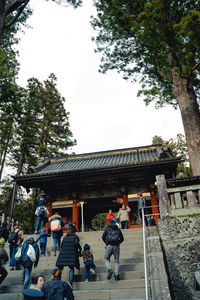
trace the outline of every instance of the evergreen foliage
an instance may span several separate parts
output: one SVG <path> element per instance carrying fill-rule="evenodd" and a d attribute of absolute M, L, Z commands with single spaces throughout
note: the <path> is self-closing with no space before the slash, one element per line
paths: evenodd
<path fill-rule="evenodd" d="M 29 5 L 30 0 L 1 0 L 0 3 L 0 41 L 2 41 L 6 36 L 8 31 L 12 30 L 12 33 L 15 34 L 20 29 L 20 25 L 25 24 L 26 18 L 24 20 L 24 16 L 30 15 L 32 13 L 30 8 Z M 82 2 L 82 0 L 50 0 L 59 4 L 67 5 L 71 5 L 75 8 L 81 6 Z"/>
<path fill-rule="evenodd" d="M 92 223 L 92 229 L 95 231 L 97 231 L 105 229 L 108 225 L 106 217 L 107 215 L 106 213 L 102 213 L 97 215 L 93 218 Z"/>
<path fill-rule="evenodd" d="M 193 0 L 186 0 L 182 1 L 172 0 L 140 0 L 129 1 L 123 0 L 95 0 L 94 3 L 97 10 L 97 16 L 92 18 L 91 23 L 97 34 L 94 39 L 97 45 L 96 51 L 102 53 L 100 71 L 104 73 L 114 69 L 122 73 L 124 78 L 141 82 L 141 89 L 138 93 L 139 96 L 143 95 L 146 105 L 155 100 L 156 107 L 160 107 L 166 104 L 170 104 L 175 107 L 179 106 L 181 113 L 187 141 L 190 164 L 194 175 L 200 175 L 200 121 L 199 100 L 196 99 L 199 94 L 200 79 L 199 75 L 200 67 L 200 2 Z"/>
<path fill-rule="evenodd" d="M 170 139 L 166 141 L 160 136 L 155 135 L 152 139 L 152 144 L 167 144 L 168 146 L 172 151 L 175 157 L 180 157 L 185 160 L 184 161 L 184 162 L 179 163 L 177 167 L 177 172 L 178 176 L 190 176 L 192 175 L 191 170 L 188 166 L 189 157 L 188 156 L 188 150 L 185 138 L 185 135 L 178 133 L 175 139 L 170 138 Z"/>

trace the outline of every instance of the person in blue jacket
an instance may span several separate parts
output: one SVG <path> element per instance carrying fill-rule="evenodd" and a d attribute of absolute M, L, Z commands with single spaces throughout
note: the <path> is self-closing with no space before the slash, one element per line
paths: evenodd
<path fill-rule="evenodd" d="M 39 240 L 40 242 L 40 251 L 42 256 L 45 256 L 46 250 L 47 241 L 47 237 L 49 237 L 52 235 L 50 234 L 45 232 L 45 229 L 43 228 L 40 233 L 38 238 L 36 240 L 36 244 Z"/>
<path fill-rule="evenodd" d="M 38 234 L 39 226 L 41 230 L 42 229 L 44 228 L 47 217 L 47 216 L 49 213 L 48 209 L 46 207 L 46 203 L 44 197 L 41 195 L 37 204 L 37 209 L 36 207 L 35 215 L 37 216 L 35 230 L 35 234 Z"/>
<path fill-rule="evenodd" d="M 39 248 L 37 244 L 32 237 L 29 237 L 22 245 L 21 256 L 19 260 L 19 262 L 22 266 L 23 267 L 21 276 L 21 280 L 24 284 L 23 289 L 27 289 L 30 282 L 30 280 L 33 263 L 35 268 L 37 267 L 39 260 Z M 30 247 L 30 253 L 28 252 L 29 248 L 29 245 L 33 246 L 31 247 L 33 248 Z M 35 254 L 31 251 L 33 250 L 35 253 Z"/>
<path fill-rule="evenodd" d="M 55 212 L 49 219 L 50 224 L 49 225 L 48 232 L 49 234 L 52 233 L 53 241 L 53 247 L 52 252 L 53 250 L 53 256 L 56 256 L 56 250 L 58 246 L 58 250 L 60 250 L 61 238 L 63 235 L 63 228 L 65 224 L 64 223 L 61 216 L 60 216 L 58 212 Z"/>

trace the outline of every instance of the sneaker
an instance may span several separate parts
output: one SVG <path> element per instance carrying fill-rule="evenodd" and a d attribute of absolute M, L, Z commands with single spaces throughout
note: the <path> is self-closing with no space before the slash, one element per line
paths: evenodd
<path fill-rule="evenodd" d="M 113 273 L 112 269 L 108 269 L 108 272 L 107 279 L 111 279 Z"/>
<path fill-rule="evenodd" d="M 90 271 L 93 275 L 94 274 L 96 273 L 94 269 L 90 269 Z"/>
<path fill-rule="evenodd" d="M 72 290 L 73 290 L 73 282 L 68 282 L 68 283 Z"/>
<path fill-rule="evenodd" d="M 120 280 L 119 275 L 120 274 L 115 274 L 115 279 L 116 281 Z"/>
<path fill-rule="evenodd" d="M 14 266 L 11 266 L 10 269 L 10 271 L 14 271 L 15 270 Z"/>
<path fill-rule="evenodd" d="M 88 283 L 88 279 L 87 279 L 83 282 Z"/>
<path fill-rule="evenodd" d="M 56 252 L 53 252 L 53 256 L 56 256 Z"/>

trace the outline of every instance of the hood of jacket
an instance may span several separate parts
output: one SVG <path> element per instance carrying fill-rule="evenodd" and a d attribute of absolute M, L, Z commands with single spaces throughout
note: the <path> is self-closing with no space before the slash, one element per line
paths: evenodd
<path fill-rule="evenodd" d="M 35 243 L 34 238 L 30 237 L 31 238 L 28 238 L 25 242 L 32 245 Z"/>
<path fill-rule="evenodd" d="M 61 219 L 63 218 L 59 215 L 58 214 L 54 215 L 53 214 L 50 218 L 49 216 L 49 222 L 53 220 L 54 219 Z"/>
<path fill-rule="evenodd" d="M 112 220 L 111 220 L 108 226 L 110 228 L 114 230 L 118 229 L 118 227 L 116 223 L 113 221 L 112 223 Z"/>

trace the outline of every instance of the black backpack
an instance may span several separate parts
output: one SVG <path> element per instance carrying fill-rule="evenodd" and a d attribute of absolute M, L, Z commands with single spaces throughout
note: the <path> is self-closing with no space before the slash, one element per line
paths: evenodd
<path fill-rule="evenodd" d="M 109 228 L 106 238 L 108 244 L 115 245 L 121 244 L 120 243 L 121 238 L 120 240 L 120 238 L 121 234 L 119 229 L 117 228 L 116 230 Z"/>
<path fill-rule="evenodd" d="M 14 231 L 10 233 L 10 235 L 8 239 L 8 243 L 12 245 L 16 245 L 18 240 L 18 234 L 20 230 L 16 231 Z"/>
<path fill-rule="evenodd" d="M 39 207 L 38 217 L 43 218 L 46 216 L 46 212 L 44 207 Z"/>
<path fill-rule="evenodd" d="M 8 231 L 4 228 L 6 227 L 0 227 L 0 237 L 2 237 L 6 240 L 5 241 L 8 239 L 8 235 L 6 231 Z"/>
<path fill-rule="evenodd" d="M 59 300 L 64 298 L 64 283 L 66 282 L 61 282 L 61 284 L 59 285 L 54 285 L 50 283 L 47 283 L 48 287 L 48 294 L 46 300 Z"/>

